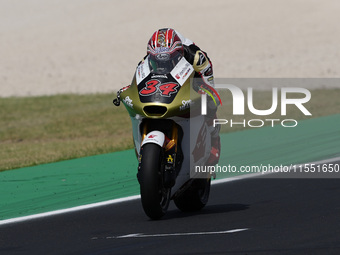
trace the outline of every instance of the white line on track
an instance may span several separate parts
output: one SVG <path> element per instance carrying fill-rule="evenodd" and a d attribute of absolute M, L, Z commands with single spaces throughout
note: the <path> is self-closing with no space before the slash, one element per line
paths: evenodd
<path fill-rule="evenodd" d="M 131 196 L 123 198 L 115 199 L 102 202 L 95 203 L 81 206 L 53 211 L 49 212 L 43 213 L 27 216 L 10 219 L 0 221 L 0 226 L 5 224 L 16 223 L 31 220 L 47 217 L 52 216 L 78 211 L 85 210 L 98 207 L 115 204 L 129 201 L 139 199 L 141 195 L 134 195 L 136 196 Z"/>
<path fill-rule="evenodd" d="M 173 233 L 153 234 L 149 234 L 137 233 L 124 235 L 118 236 L 110 236 L 102 238 L 100 237 L 95 237 L 91 238 L 92 240 L 105 239 L 114 239 L 133 238 L 140 238 L 159 237 L 163 237 L 182 236 L 186 236 L 205 235 L 209 235 L 226 234 L 230 234 L 249 230 L 249 228 L 245 228 L 241 229 L 235 229 L 222 231 L 206 232 L 201 232 L 181 233 Z"/>
<path fill-rule="evenodd" d="M 14 218 L 0 221 L 0 226 L 13 223 L 17 223 L 37 219 L 63 214 L 73 212 L 90 209 L 114 204 L 140 199 L 140 195 L 136 195 L 128 197 L 110 200 L 102 202 L 95 203 L 71 208 L 59 210 L 43 213 L 32 215 Z M 229 178 L 216 180 L 212 182 L 213 185 L 216 184 L 226 183 L 249 178 L 263 176 L 263 173 L 256 173 L 252 174 L 247 174 L 233 177 Z M 340 157 L 315 162 L 305 163 L 308 164 L 318 164 L 331 163 L 340 160 Z"/>

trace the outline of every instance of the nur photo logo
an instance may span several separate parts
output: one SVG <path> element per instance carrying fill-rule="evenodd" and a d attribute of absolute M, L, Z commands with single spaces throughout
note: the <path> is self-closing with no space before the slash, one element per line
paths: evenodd
<path fill-rule="evenodd" d="M 232 116 L 245 116 L 245 109 L 247 108 L 251 114 L 262 117 L 257 119 L 254 118 L 250 119 L 237 120 L 218 117 L 214 119 L 213 122 L 214 127 L 218 125 L 230 125 L 230 127 L 238 126 L 255 128 L 264 126 L 265 125 L 273 126 L 279 124 L 284 127 L 296 127 L 298 124 L 298 120 L 287 117 L 287 106 L 291 105 L 301 112 L 304 116 L 312 116 L 312 114 L 305 105 L 307 103 L 311 100 L 311 93 L 308 89 L 300 87 L 272 87 L 266 91 L 271 91 L 271 106 L 266 109 L 257 109 L 254 105 L 254 88 L 248 87 L 245 92 L 238 86 L 231 84 L 216 84 L 215 88 L 212 92 L 201 94 L 201 115 L 207 115 L 208 96 L 216 103 L 216 99 L 217 97 L 222 104 L 220 96 L 215 89 L 218 89 L 220 91 L 228 90 L 232 96 Z M 268 117 L 278 111 L 278 107 L 280 110 L 281 119 Z M 263 116 L 268 118 L 263 119 Z"/>

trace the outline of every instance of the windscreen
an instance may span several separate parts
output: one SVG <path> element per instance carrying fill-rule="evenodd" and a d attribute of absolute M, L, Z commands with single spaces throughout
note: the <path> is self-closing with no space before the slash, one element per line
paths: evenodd
<path fill-rule="evenodd" d="M 181 60 L 182 56 L 179 52 L 175 52 L 170 54 L 166 53 L 160 53 L 156 55 L 149 54 L 149 65 L 151 72 L 151 73 L 158 74 L 166 74 L 170 73 L 180 60 Z"/>

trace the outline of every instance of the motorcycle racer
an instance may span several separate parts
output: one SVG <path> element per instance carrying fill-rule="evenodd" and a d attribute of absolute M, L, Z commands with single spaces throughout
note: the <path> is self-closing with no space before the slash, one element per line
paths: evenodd
<path fill-rule="evenodd" d="M 212 126 L 220 99 L 214 88 L 212 65 L 206 53 L 197 46 L 190 40 L 183 37 L 176 31 L 170 28 L 158 29 L 151 37 L 147 45 L 147 54 L 137 67 L 130 85 L 118 90 L 117 97 L 113 101 L 114 105 L 118 106 L 123 103 L 130 117 L 132 125 L 133 142 L 138 162 L 138 168 L 137 177 L 140 187 L 141 200 L 144 211 L 151 219 L 160 219 L 166 212 L 172 199 L 179 210 L 183 211 L 196 211 L 202 209 L 208 202 L 211 180 L 215 175 L 209 172 L 196 172 L 196 165 L 207 166 L 217 164 L 220 156 L 220 148 L 219 129 Z"/>

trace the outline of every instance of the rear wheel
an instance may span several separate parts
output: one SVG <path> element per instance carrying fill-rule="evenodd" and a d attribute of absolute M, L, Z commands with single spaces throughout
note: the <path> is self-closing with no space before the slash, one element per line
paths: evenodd
<path fill-rule="evenodd" d="M 161 165 L 162 149 L 159 145 L 151 143 L 143 145 L 141 152 L 141 161 L 139 173 L 140 188 L 141 198 L 143 208 L 146 215 L 152 219 L 158 219 L 162 217 L 166 212 L 168 208 L 170 200 L 170 188 L 164 188 L 162 177 Z"/>
<path fill-rule="evenodd" d="M 186 212 L 191 211 L 196 211 L 201 209 L 205 206 L 208 201 L 210 192 L 211 181 L 211 177 L 207 179 L 195 179 L 190 187 L 185 191 L 178 197 L 174 199 L 174 201 L 179 210 Z"/>

